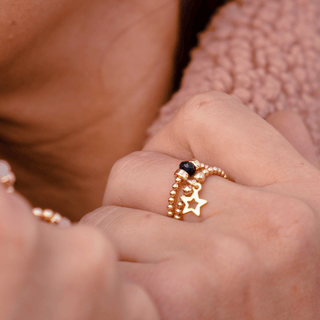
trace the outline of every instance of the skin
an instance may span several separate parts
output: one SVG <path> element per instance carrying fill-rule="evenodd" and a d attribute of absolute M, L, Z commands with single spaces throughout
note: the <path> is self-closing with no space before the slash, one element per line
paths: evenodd
<path fill-rule="evenodd" d="M 20 319 L 35 320 L 41 319 L 56 320 L 66 319 L 89 320 L 107 319 L 122 320 L 160 320 L 158 313 L 154 304 L 147 293 L 140 287 L 120 278 L 119 271 L 116 264 L 117 256 L 111 244 L 98 230 L 83 226 L 76 226 L 65 229 L 40 222 L 31 215 L 28 203 L 17 194 L 7 194 L 1 186 L 0 193 L 1 209 L 0 222 L 0 319 L 16 320 Z"/>
<path fill-rule="evenodd" d="M 147 128 L 155 117 L 158 109 L 169 98 L 174 60 L 178 36 L 179 1 L 107 0 L 80 1 L 70 0 L 47 1 L 29 0 L 2 1 L 0 16 L 0 156 L 10 163 L 17 177 L 17 188 L 34 206 L 49 207 L 75 220 L 101 205 L 104 191 L 109 171 L 116 160 L 133 151 L 141 149 Z"/>
<path fill-rule="evenodd" d="M 83 222 L 97 226 L 111 237 L 112 244 L 95 229 L 78 225 L 64 230 L 40 223 L 30 215 L 30 205 L 18 195 L 8 195 L 0 188 L 1 211 L 0 236 L 0 319 L 27 319 L 160 319 L 150 295 L 164 319 L 226 319 L 243 318 L 272 319 L 313 319 L 318 317 L 319 281 L 316 270 L 319 261 L 318 216 L 318 171 L 300 156 L 269 127 L 264 133 L 270 138 L 269 150 L 289 158 L 271 165 L 265 161 L 274 161 L 270 153 L 251 153 L 245 148 L 252 145 L 267 150 L 268 143 L 256 134 L 248 135 L 246 145 L 241 139 L 236 146 L 233 140 L 243 135 L 229 133 L 231 145 L 211 145 L 220 141 L 205 123 L 215 122 L 205 111 L 195 123 L 209 136 L 194 142 L 184 122 L 193 118 L 200 105 L 209 105 L 218 111 L 219 100 L 201 95 L 173 121 L 179 130 L 167 129 L 150 143 L 143 152 L 124 159 L 115 166 L 105 198 L 106 207 L 85 218 Z M 109 170 L 115 160 L 129 152 L 140 148 L 145 137 L 145 130 L 170 91 L 173 59 L 177 40 L 178 1 L 89 1 L 2 1 L 0 16 L 0 115 L 1 157 L 9 160 L 18 178 L 17 188 L 35 205 L 53 208 L 75 220 L 100 204 Z M 150 188 L 150 181 L 158 181 L 160 186 L 172 184 L 172 174 L 180 160 L 194 156 L 208 163 L 213 160 L 229 172 L 240 185 L 235 185 L 223 180 L 208 180 L 202 194 L 210 203 L 203 212 L 202 224 L 187 216 L 185 224 L 158 216 L 166 205 L 167 195 L 163 190 Z M 316 164 L 311 142 L 300 122 L 301 136 L 283 124 L 288 118 L 294 121 L 294 116 L 279 114 L 269 121 L 311 162 Z M 233 124 L 252 131 L 257 118 L 242 126 L 232 114 L 217 113 L 221 120 L 232 119 Z M 161 176 L 152 176 L 158 171 L 160 162 L 165 169 Z M 218 132 L 227 137 L 226 128 L 222 125 Z M 121 278 L 116 262 L 118 255 L 120 259 Z M 139 286 L 130 284 L 122 278 L 134 280 Z M 244 111 L 233 101 L 232 108 Z M 275 169 L 266 175 L 265 167 Z M 138 169 L 132 176 L 132 166 Z M 250 116 L 244 112 L 242 120 Z"/>
<path fill-rule="evenodd" d="M 235 99 L 220 92 L 208 92 L 193 97 L 184 106 L 173 121 L 148 143 L 143 151 L 134 153 L 117 162 L 110 176 L 104 200 L 104 207 L 83 218 L 82 223 L 96 226 L 109 236 L 119 254 L 121 271 L 124 277 L 144 286 L 158 305 L 162 319 L 282 319 L 317 319 L 320 315 L 319 301 L 320 295 L 318 266 L 320 262 L 320 196 L 320 171 L 308 161 L 314 161 L 315 156 L 311 141 L 301 121 L 293 114 L 279 113 L 268 120 L 277 127 L 278 131 Z M 221 167 L 236 183 L 214 176 L 207 179 L 201 192 L 201 197 L 209 201 L 203 208 L 200 219 L 188 213 L 181 222 L 164 216 L 170 187 L 173 182 L 173 173 L 181 161 L 196 158 L 204 163 Z M 285 129 L 283 118 L 298 124 L 297 135 Z M 285 133 L 297 150 L 280 134 L 281 130 Z"/>
<path fill-rule="evenodd" d="M 225 319 L 243 318 L 270 319 L 313 319 L 317 317 L 318 289 L 316 285 L 318 280 L 315 270 L 318 260 L 318 223 L 316 219 L 314 195 L 304 201 L 296 198 L 297 184 L 292 188 L 288 182 L 284 188 L 272 190 L 272 186 L 247 187 L 214 177 L 207 180 L 202 196 L 210 201 L 203 211 L 202 223 L 182 222 L 159 216 L 167 200 L 167 193 L 150 182 L 150 178 L 170 186 L 174 169 L 178 163 L 179 155 L 166 155 L 154 149 L 168 148 L 170 154 L 176 150 L 176 142 L 180 141 L 182 146 L 190 145 L 191 149 L 180 149 L 184 157 L 189 157 L 194 146 L 190 138 L 194 134 L 185 132 L 180 113 L 171 128 L 167 128 L 150 142 L 142 152 L 133 154 L 118 162 L 113 171 L 105 198 L 106 206 L 85 217 L 80 224 L 64 229 L 43 223 L 32 216 L 29 204 L 19 194 L 7 194 L 0 185 L 0 199 L 2 206 L 0 217 L 0 319 L 7 319 L 87 319 L 151 320 L 158 319 Z M 223 96 L 222 102 L 213 94 L 215 99 L 208 101 L 210 108 L 227 104 L 220 116 L 228 118 L 237 128 L 244 118 L 241 112 L 252 118 L 251 126 L 242 126 L 243 133 L 242 137 L 252 139 L 252 145 L 260 142 L 257 134 L 246 136 L 257 125 L 265 130 L 270 139 L 267 146 L 277 153 L 280 143 L 283 156 L 288 156 L 291 163 L 306 166 L 297 189 L 304 189 L 306 182 L 310 191 L 319 172 L 303 158 L 273 129 L 240 105 L 229 97 Z M 268 120 L 291 141 L 301 153 L 311 161 L 315 156 L 311 141 L 304 126 L 296 115 L 289 113 L 277 113 Z M 192 102 L 183 118 L 208 99 L 208 95 L 198 97 Z M 206 131 L 211 128 L 203 125 L 213 120 L 204 113 L 195 122 L 202 120 L 201 128 Z M 260 158 L 270 162 L 262 147 L 262 154 L 255 154 L 251 161 L 258 164 Z M 228 173 L 240 179 L 256 178 L 249 175 L 239 175 L 228 166 Z M 281 123 L 297 124 L 291 133 Z M 82 224 L 89 224 L 102 229 L 103 235 L 97 229 Z M 294 313 L 285 313 L 295 304 Z M 136 184 L 135 174 L 142 180 L 140 184 Z M 136 192 L 129 190 L 134 182 Z M 208 140 L 214 133 L 206 132 Z M 186 216 L 185 221 L 192 221 L 192 217 Z M 259 180 L 263 181 L 266 177 L 258 175 Z M 234 110 L 241 111 L 235 118 Z M 283 280 L 275 285 L 279 276 Z M 310 180 L 310 171 L 315 177 Z M 195 125 L 194 132 L 200 132 Z"/>

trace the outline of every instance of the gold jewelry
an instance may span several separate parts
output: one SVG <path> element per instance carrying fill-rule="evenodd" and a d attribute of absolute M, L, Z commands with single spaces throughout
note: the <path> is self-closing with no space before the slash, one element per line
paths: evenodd
<path fill-rule="evenodd" d="M 175 173 L 175 183 L 173 184 L 168 203 L 167 212 L 167 216 L 178 220 L 182 220 L 183 215 L 191 212 L 200 218 L 201 212 L 201 207 L 207 204 L 207 200 L 199 198 L 199 193 L 202 189 L 202 185 L 208 176 L 213 175 L 217 175 L 227 179 L 228 178 L 224 171 L 217 167 L 210 167 L 196 160 L 181 162 L 179 168 Z M 194 208 L 190 207 L 190 202 L 196 202 L 196 207 Z M 183 193 L 179 200 L 178 199 L 181 188 Z"/>
<path fill-rule="evenodd" d="M 4 160 L 0 160 L 0 180 L 2 184 L 5 188 L 7 193 L 12 193 L 15 191 L 14 188 L 14 184 L 16 180 L 16 179 L 15 175 L 11 172 L 11 168 L 9 164 L 5 161 Z"/>
<path fill-rule="evenodd" d="M 54 213 L 52 210 L 48 209 L 43 210 L 39 208 L 34 208 L 32 211 L 33 215 L 48 223 L 51 223 L 59 225 L 64 227 L 69 226 L 71 225 L 71 221 L 68 219 L 62 216 L 58 213 Z M 0 160 L 0 180 L 2 185 L 4 186 L 7 193 L 11 193 L 15 192 L 14 185 L 16 178 L 14 174 L 11 170 L 11 168 L 9 164 L 5 161 L 4 160 Z"/>
<path fill-rule="evenodd" d="M 40 208 L 33 208 L 32 211 L 33 215 L 39 218 L 44 222 L 56 224 L 61 226 L 66 227 L 71 225 L 71 221 L 68 219 L 62 216 L 58 213 L 53 212 L 51 209 L 47 209 L 43 210 Z"/>

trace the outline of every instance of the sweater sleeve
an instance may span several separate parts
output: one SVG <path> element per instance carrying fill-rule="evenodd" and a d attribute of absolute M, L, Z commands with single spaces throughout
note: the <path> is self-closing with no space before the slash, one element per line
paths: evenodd
<path fill-rule="evenodd" d="M 149 129 L 149 135 L 152 136 L 171 120 L 184 102 L 192 95 L 209 90 L 215 90 L 222 91 L 236 97 L 251 109 L 264 118 L 275 111 L 290 110 L 299 113 L 306 125 L 316 146 L 319 160 L 320 160 L 320 21 L 320 0 L 236 0 L 228 3 L 213 17 L 207 29 L 200 36 L 199 46 L 193 50 L 191 62 L 185 71 L 180 89 L 165 106 L 161 109 L 159 117 Z"/>

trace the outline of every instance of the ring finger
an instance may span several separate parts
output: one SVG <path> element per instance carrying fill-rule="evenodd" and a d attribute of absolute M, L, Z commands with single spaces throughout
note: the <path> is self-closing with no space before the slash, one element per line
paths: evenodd
<path fill-rule="evenodd" d="M 215 175 L 207 176 L 206 180 L 201 184 L 202 190 L 196 194 L 194 191 L 195 196 L 192 200 L 192 191 L 183 198 L 180 197 L 183 195 L 182 190 L 177 189 L 174 173 L 179 168 L 179 164 L 183 161 L 160 153 L 147 151 L 133 153 L 117 162 L 110 175 L 104 199 L 104 205 L 108 205 L 132 208 L 167 215 L 170 211 L 175 213 L 175 209 L 180 209 L 182 214 L 186 212 L 191 212 L 183 216 L 185 221 L 202 221 L 215 214 L 232 208 L 235 199 L 243 197 L 244 190 L 251 189 L 244 186 L 239 185 Z M 198 212 L 198 209 L 201 213 L 200 218 L 192 213 Z M 174 198 L 173 209 L 169 207 L 171 204 Z M 191 199 L 189 203 L 187 199 Z M 207 201 L 206 205 L 203 201 Z"/>

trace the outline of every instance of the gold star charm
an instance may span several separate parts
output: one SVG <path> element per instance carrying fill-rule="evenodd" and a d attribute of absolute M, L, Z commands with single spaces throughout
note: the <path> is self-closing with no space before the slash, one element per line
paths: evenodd
<path fill-rule="evenodd" d="M 199 198 L 199 193 L 202 188 L 202 186 L 200 183 L 196 183 L 194 186 L 192 196 L 188 197 L 184 195 L 182 196 L 181 197 L 182 202 L 186 205 L 185 206 L 182 213 L 185 214 L 189 212 L 193 212 L 195 215 L 199 217 L 201 213 L 200 212 L 201 207 L 207 204 L 207 200 L 206 200 Z M 189 203 L 193 201 L 194 201 L 198 204 L 197 205 L 195 208 L 195 209 L 189 207 Z"/>

